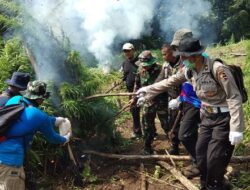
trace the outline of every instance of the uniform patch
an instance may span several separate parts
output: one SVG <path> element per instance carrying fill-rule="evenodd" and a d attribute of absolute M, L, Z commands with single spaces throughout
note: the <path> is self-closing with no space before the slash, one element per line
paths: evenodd
<path fill-rule="evenodd" d="M 223 69 L 220 69 L 218 72 L 219 79 L 223 81 L 224 81 L 228 80 L 228 78 L 226 74 Z"/>

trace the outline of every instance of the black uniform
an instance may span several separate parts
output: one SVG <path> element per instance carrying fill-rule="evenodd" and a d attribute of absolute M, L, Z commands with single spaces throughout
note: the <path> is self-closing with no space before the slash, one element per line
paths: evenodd
<path fill-rule="evenodd" d="M 137 57 L 131 60 L 127 59 L 127 60 L 123 62 L 122 66 L 123 72 L 123 81 L 125 81 L 128 92 L 133 92 L 134 88 L 135 78 L 137 71 L 138 66 L 134 63 L 139 60 L 138 59 Z M 133 118 L 133 130 L 135 134 L 140 135 L 142 134 L 141 128 L 140 117 L 140 108 L 135 105 L 136 106 L 132 106 L 130 110 Z M 131 99 L 132 97 L 133 96 L 129 97 Z"/>

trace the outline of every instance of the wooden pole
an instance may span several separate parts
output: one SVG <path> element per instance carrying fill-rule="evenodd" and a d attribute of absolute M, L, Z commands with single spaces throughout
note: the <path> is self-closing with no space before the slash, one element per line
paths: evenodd
<path fill-rule="evenodd" d="M 174 123 L 171 130 L 170 129 L 169 135 L 168 135 L 170 139 L 173 139 L 174 137 L 174 132 L 178 124 L 181 117 L 182 111 L 180 110 L 178 110 L 178 113 Z"/>
<path fill-rule="evenodd" d="M 190 157 L 191 156 L 184 156 L 166 155 L 124 155 L 108 153 L 103 153 L 91 150 L 86 150 L 82 152 L 85 154 L 91 154 L 103 157 L 115 159 L 126 160 L 157 160 L 170 161 L 170 157 L 175 161 L 187 161 L 191 160 Z M 250 162 L 250 155 L 246 155 L 248 156 L 234 156 L 232 157 L 230 162 L 233 163 L 243 163 Z"/>
<path fill-rule="evenodd" d="M 99 97 L 115 96 L 127 96 L 136 95 L 136 93 L 110 93 L 108 94 L 98 94 L 90 96 L 84 98 L 84 100 L 88 100 Z"/>
<path fill-rule="evenodd" d="M 147 190 L 146 184 L 147 186 L 146 181 L 146 176 L 144 174 L 144 165 L 142 162 L 140 165 L 141 180 L 141 188 L 139 189 L 143 190 Z"/>
<path fill-rule="evenodd" d="M 110 92 L 118 86 L 120 86 L 121 85 L 123 81 L 119 81 L 119 82 L 114 84 L 111 88 L 106 91 L 105 90 L 105 94 L 106 94 Z"/>

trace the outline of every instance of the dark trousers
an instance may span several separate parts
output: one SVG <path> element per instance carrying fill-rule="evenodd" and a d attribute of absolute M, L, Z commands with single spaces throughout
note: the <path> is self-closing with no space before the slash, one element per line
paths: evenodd
<path fill-rule="evenodd" d="M 133 132 L 137 134 L 142 134 L 141 128 L 140 117 L 140 108 L 135 105 L 131 107 L 130 111 L 132 115 L 133 121 Z"/>
<path fill-rule="evenodd" d="M 130 108 L 131 116 L 132 114 L 133 124 L 133 132 L 140 135 L 142 134 L 141 128 L 140 115 L 140 108 L 135 105 L 134 105 Z M 133 92 L 133 87 L 127 87 L 128 92 Z M 129 100 L 130 100 L 134 97 L 130 96 L 129 95 Z"/>
<path fill-rule="evenodd" d="M 184 102 L 182 104 L 182 108 L 183 116 L 181 121 L 179 130 L 178 135 L 179 140 L 180 140 L 190 155 L 194 163 L 196 163 L 196 144 L 198 136 L 198 126 L 200 122 L 200 109 L 195 107 L 191 104 Z"/>
<path fill-rule="evenodd" d="M 154 104 L 150 106 L 144 106 L 143 109 L 143 122 L 145 129 L 144 128 L 145 134 L 145 147 L 150 148 L 155 135 L 156 130 L 155 125 L 155 121 L 156 115 L 157 115 L 160 121 L 162 129 L 163 129 L 167 136 L 169 129 L 169 127 L 167 119 L 168 117 L 168 107 L 167 102 L 159 102 Z"/>
<path fill-rule="evenodd" d="M 228 164 L 231 158 L 233 152 L 234 146 L 231 145 L 229 141 L 229 129 L 230 131 L 229 125 L 230 117 L 229 113 L 221 113 L 215 114 L 205 113 L 201 113 L 201 122 L 199 134 L 197 143 L 196 148 L 196 152 L 197 164 L 201 173 L 201 183 L 206 185 L 207 189 L 212 190 L 223 190 L 224 176 L 225 171 Z"/>

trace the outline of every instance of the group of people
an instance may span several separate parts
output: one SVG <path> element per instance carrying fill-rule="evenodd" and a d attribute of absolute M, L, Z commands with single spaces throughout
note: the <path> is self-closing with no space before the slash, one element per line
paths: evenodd
<path fill-rule="evenodd" d="M 37 132 L 41 132 L 49 142 L 57 144 L 64 144 L 70 141 L 71 133 L 71 124 L 67 118 L 50 116 L 38 108 L 48 96 L 47 87 L 46 83 L 38 80 L 30 81 L 30 76 L 28 73 L 14 72 L 11 79 L 6 80 L 8 87 L 0 96 L 0 107 L 10 106 L 12 105 L 21 104 L 25 105 L 25 109 L 22 112 L 17 120 L 12 122 L 9 129 L 4 136 L 0 136 L 0 190 L 25 190 L 25 175 L 23 167 L 25 154 L 32 142 L 33 137 Z M 56 132 L 55 127 L 58 127 L 60 135 Z"/>
<path fill-rule="evenodd" d="M 233 76 L 228 67 L 219 61 L 211 59 L 205 51 L 205 48 L 198 39 L 193 37 L 192 31 L 188 29 L 179 29 L 174 35 L 172 43 L 163 45 L 161 51 L 165 63 L 160 65 L 150 51 L 144 51 L 136 58 L 134 54 L 134 46 L 129 43 L 123 44 L 123 50 L 124 54 L 127 59 L 123 64 L 124 80 L 130 92 L 135 91 L 138 96 L 130 101 L 135 102 L 130 110 L 137 110 L 136 113 L 132 111 L 134 126 L 134 133 L 136 137 L 141 137 L 142 132 L 140 122 L 140 106 L 142 109 L 142 124 L 144 128 L 144 154 L 153 154 L 152 144 L 155 134 L 155 121 L 154 121 L 157 113 L 162 127 L 167 135 L 170 130 L 173 134 L 171 140 L 172 146 L 169 152 L 172 154 L 179 154 L 179 141 L 183 144 L 192 159 L 192 164 L 183 171 L 184 175 L 190 178 L 200 175 L 200 184 L 202 190 L 223 190 L 229 188 L 224 180 L 224 175 L 236 144 L 240 143 L 243 137 L 244 122 L 242 104 L 242 98 Z M 178 113 L 182 116 L 178 125 L 171 129 L 173 125 L 178 118 Z"/>

